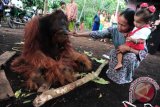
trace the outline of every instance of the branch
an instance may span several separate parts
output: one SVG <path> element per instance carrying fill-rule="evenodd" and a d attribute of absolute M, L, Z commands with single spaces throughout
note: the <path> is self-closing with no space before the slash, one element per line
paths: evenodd
<path fill-rule="evenodd" d="M 56 89 L 51 89 L 44 92 L 40 95 L 38 96 L 34 99 L 33 104 L 35 107 L 38 107 L 42 105 L 46 102 L 54 98 L 58 97 L 67 93 L 84 84 L 94 79 L 99 75 L 103 68 L 108 62 L 109 61 L 105 61 L 104 63 L 100 65 L 98 69 L 97 68 L 96 72 L 89 73 L 84 77 L 76 81 L 69 84 Z"/>

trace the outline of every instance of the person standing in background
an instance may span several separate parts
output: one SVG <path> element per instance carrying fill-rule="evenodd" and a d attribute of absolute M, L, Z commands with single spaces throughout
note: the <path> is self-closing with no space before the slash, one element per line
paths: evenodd
<path fill-rule="evenodd" d="M 99 9 L 97 13 L 94 17 L 94 20 L 93 24 L 92 31 L 96 31 L 99 30 L 100 22 L 100 11 Z"/>
<path fill-rule="evenodd" d="M 1 26 L 1 22 L 4 15 L 4 10 L 7 8 L 10 1 L 8 0 L 0 0 L 0 28 Z"/>
<path fill-rule="evenodd" d="M 11 0 L 10 4 L 11 8 L 11 12 L 10 13 L 12 17 L 17 17 L 18 15 L 21 19 L 25 14 L 26 13 L 25 10 L 23 8 L 23 4 L 21 0 Z M 20 13 L 20 14 L 19 15 L 19 13 Z"/>
<path fill-rule="evenodd" d="M 110 24 L 112 27 L 117 27 L 117 16 L 115 11 L 113 15 L 111 15 Z"/>
<path fill-rule="evenodd" d="M 105 19 L 106 13 L 104 10 L 100 16 L 100 23 L 99 30 L 102 30 L 104 26 Z"/>
<path fill-rule="evenodd" d="M 74 0 L 71 0 L 69 4 L 67 4 L 66 9 L 66 13 L 69 23 L 69 29 L 70 31 L 74 31 L 75 29 L 75 25 L 77 17 L 78 9 L 77 2 L 76 4 Z"/>
<path fill-rule="evenodd" d="M 81 32 L 85 31 L 85 27 L 84 18 L 83 16 L 80 20 L 79 29 L 80 33 Z"/>
<path fill-rule="evenodd" d="M 62 1 L 60 3 L 60 8 L 58 9 L 62 10 L 66 15 L 66 3 Z"/>

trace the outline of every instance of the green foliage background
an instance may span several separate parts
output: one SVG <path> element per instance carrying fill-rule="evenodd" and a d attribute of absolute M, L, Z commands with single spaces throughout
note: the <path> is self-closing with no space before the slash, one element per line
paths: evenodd
<path fill-rule="evenodd" d="M 85 7 L 83 12 L 82 17 L 84 20 L 85 24 L 87 28 L 91 28 L 94 15 L 96 14 L 97 10 L 104 10 L 108 13 L 112 14 L 116 9 L 117 3 L 118 0 L 86 0 L 86 2 Z M 44 0 L 22 0 L 24 4 L 25 7 L 37 6 L 39 8 L 37 9 L 42 9 L 43 11 L 44 4 Z M 48 10 L 54 9 L 59 7 L 59 3 L 60 1 L 64 1 L 64 2 L 68 3 L 71 1 L 69 0 L 48 0 Z M 79 15 L 77 16 L 80 16 L 84 3 L 85 0 L 75 0 L 75 1 L 78 5 L 78 13 Z M 120 11 L 124 9 L 125 8 L 125 4 L 124 0 L 120 0 L 120 7 L 119 9 Z"/>

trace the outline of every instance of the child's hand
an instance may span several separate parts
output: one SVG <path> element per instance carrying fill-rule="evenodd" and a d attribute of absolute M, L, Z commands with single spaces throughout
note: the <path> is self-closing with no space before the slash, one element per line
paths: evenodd
<path fill-rule="evenodd" d="M 127 41 L 132 41 L 132 38 L 131 37 L 127 37 L 126 40 Z"/>

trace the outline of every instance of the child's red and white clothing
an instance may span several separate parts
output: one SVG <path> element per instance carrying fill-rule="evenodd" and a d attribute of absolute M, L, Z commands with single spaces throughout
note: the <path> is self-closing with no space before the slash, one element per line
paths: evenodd
<path fill-rule="evenodd" d="M 144 40 L 148 39 L 149 36 L 151 32 L 150 26 L 149 25 L 145 25 L 147 26 L 143 26 L 142 28 L 136 28 L 136 27 L 130 32 L 129 37 L 133 38 L 131 39 L 137 39 L 135 40 L 140 39 Z M 141 43 L 137 43 L 137 44 L 131 41 L 126 41 L 126 43 L 125 44 L 130 47 L 136 50 L 143 50 L 144 48 L 144 46 L 145 42 Z"/>

